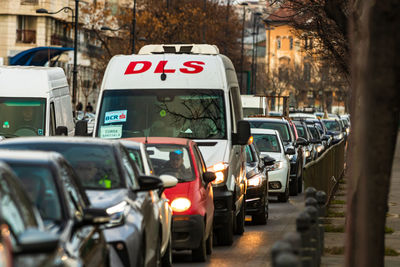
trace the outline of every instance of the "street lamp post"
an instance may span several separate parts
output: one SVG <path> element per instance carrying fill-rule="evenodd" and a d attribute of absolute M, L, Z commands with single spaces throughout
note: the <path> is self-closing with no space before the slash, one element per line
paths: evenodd
<path fill-rule="evenodd" d="M 74 23 L 74 51 L 73 66 L 72 99 L 72 103 L 75 110 L 76 99 L 77 89 L 77 64 L 78 42 L 78 26 L 79 4 L 79 0 L 75 0 L 75 16 L 74 14 L 74 10 L 70 7 L 66 6 L 57 11 L 53 12 L 49 11 L 46 9 L 41 8 L 36 10 L 36 13 L 47 14 L 56 14 L 62 11 L 67 12 L 71 10 Z"/>
<path fill-rule="evenodd" d="M 253 37 L 252 52 L 252 56 L 251 75 L 251 92 L 254 93 L 255 89 L 254 84 L 255 74 L 254 76 L 255 68 L 255 46 L 256 29 L 256 25 L 258 22 L 258 18 L 261 14 L 260 12 L 257 12 L 253 13 L 253 28 L 252 33 Z"/>
<path fill-rule="evenodd" d="M 240 89 L 243 90 L 243 64 L 244 58 L 243 60 L 244 54 L 244 38 L 245 22 L 246 6 L 249 4 L 246 2 L 242 2 L 241 4 L 243 7 L 243 11 L 242 28 L 242 33 L 241 48 L 241 52 L 240 69 Z"/>

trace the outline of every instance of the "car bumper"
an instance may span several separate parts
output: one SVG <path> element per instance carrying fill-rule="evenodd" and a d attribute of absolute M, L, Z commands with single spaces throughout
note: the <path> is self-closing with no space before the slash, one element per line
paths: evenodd
<path fill-rule="evenodd" d="M 172 215 L 173 220 L 172 231 L 172 248 L 176 250 L 180 250 L 193 249 L 198 248 L 201 240 L 204 234 L 204 217 L 200 215 Z"/>
<path fill-rule="evenodd" d="M 262 201 L 263 198 L 266 193 L 265 191 L 266 183 L 265 183 L 258 187 L 249 187 L 247 188 L 246 199 L 246 214 L 248 215 L 252 215 L 256 214 L 260 212 L 260 210 L 264 209 Z M 267 196 L 265 197 L 268 197 L 268 193 Z"/>
<path fill-rule="evenodd" d="M 226 227 L 227 224 L 229 219 L 232 218 L 233 213 L 232 209 L 233 205 L 233 197 L 231 192 L 229 191 L 218 188 L 214 188 L 214 193 L 213 191 L 214 197 L 214 225 L 213 223 L 214 230 Z"/>
<path fill-rule="evenodd" d="M 287 183 L 288 173 L 288 169 L 284 167 L 284 168 L 278 170 L 270 171 L 268 172 L 269 180 L 269 191 L 268 189 L 269 195 L 274 195 L 278 193 L 282 193 L 285 192 Z M 278 183 L 280 184 L 280 188 L 274 189 L 274 186 L 273 188 L 272 183 Z"/>

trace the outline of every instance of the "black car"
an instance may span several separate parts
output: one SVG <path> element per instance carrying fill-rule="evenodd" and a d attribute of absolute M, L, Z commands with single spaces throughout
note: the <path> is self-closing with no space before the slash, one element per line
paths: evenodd
<path fill-rule="evenodd" d="M 339 120 L 340 119 L 322 119 L 323 124 L 324 124 L 328 131 L 327 134 L 333 137 L 332 144 L 340 143 L 339 142 L 345 137 L 344 133 L 346 132 L 345 128 L 344 130 L 341 123 Z"/>
<path fill-rule="evenodd" d="M 22 184 L 8 165 L 0 160 L 0 208 L 1 238 L 3 254 L 8 253 L 1 259 L 1 263 L 5 264 L 9 263 L 13 266 L 60 266 L 55 263 L 60 262 L 60 258 L 66 254 L 63 251 L 57 252 L 59 241 L 59 236 L 45 231 L 43 222 L 37 210 L 29 198 Z"/>
<path fill-rule="evenodd" d="M 43 219 L 46 231 L 59 236 L 59 248 L 65 252 L 62 257 L 75 265 L 92 266 L 108 266 L 109 261 L 108 254 L 108 247 L 102 232 L 97 225 L 107 223 L 110 219 L 105 210 L 91 208 L 86 195 L 83 190 L 75 173 L 71 167 L 61 155 L 56 153 L 25 151 L 14 151 L 0 150 L 0 160 L 7 163 L 17 175 L 24 187 L 30 199 L 39 211 L 41 218 Z"/>
<path fill-rule="evenodd" d="M 246 214 L 252 216 L 252 221 L 257 224 L 266 224 L 268 217 L 269 213 L 268 188 L 268 177 L 267 166 L 274 165 L 272 164 L 276 161 L 272 158 L 267 156 L 262 158 L 261 159 L 260 154 L 255 144 L 251 143 L 245 147 L 246 153 L 246 169 L 247 187 L 246 210 Z"/>
<path fill-rule="evenodd" d="M 311 162 L 313 160 L 317 157 L 317 154 L 315 146 L 311 142 L 313 138 L 312 138 L 311 134 L 308 129 L 307 124 L 302 120 L 294 120 L 293 122 L 296 128 L 299 137 L 301 137 L 305 139 L 309 142 L 308 145 L 304 145 L 304 165 L 307 163 Z"/>
<path fill-rule="evenodd" d="M 307 124 L 308 131 L 309 131 L 312 137 L 311 141 L 309 141 L 313 144 L 316 151 L 316 157 L 315 159 L 322 155 L 322 154 L 326 149 L 325 145 L 324 144 L 323 136 L 320 133 L 316 125 L 312 123 L 311 124 Z"/>
<path fill-rule="evenodd" d="M 136 164 L 132 161 L 126 148 L 117 140 L 106 140 L 94 138 L 76 137 L 28 137 L 11 139 L 0 142 L 0 148 L 19 150 L 23 149 L 53 151 L 59 152 L 68 160 L 76 172 L 83 187 L 93 207 L 105 209 L 112 219 L 103 232 L 105 236 L 107 243 L 111 245 L 110 261 L 112 266 L 119 264 L 126 266 L 155 266 L 161 261 L 160 248 L 161 239 L 159 234 L 160 224 L 158 210 L 153 195 L 148 191 L 162 188 L 162 182 L 159 178 L 152 176 L 140 176 Z"/>
<path fill-rule="evenodd" d="M 290 186 L 289 184 L 290 195 L 296 195 L 302 191 L 303 157 L 302 147 L 300 146 L 306 145 L 305 140 L 296 140 L 288 121 L 282 117 L 281 119 L 275 118 L 246 118 L 249 122 L 252 128 L 256 128 L 277 130 L 281 137 L 284 146 L 285 152 L 289 150 L 294 150 L 296 153 L 289 155 L 290 163 Z"/>

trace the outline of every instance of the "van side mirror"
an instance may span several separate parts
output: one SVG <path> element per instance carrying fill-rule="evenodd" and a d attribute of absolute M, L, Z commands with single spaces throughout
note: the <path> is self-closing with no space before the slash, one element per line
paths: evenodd
<path fill-rule="evenodd" d="M 63 136 L 61 135 L 67 136 L 68 134 L 68 130 L 66 126 L 58 126 L 55 130 L 55 135 L 59 136 Z"/>
<path fill-rule="evenodd" d="M 237 133 L 232 135 L 232 141 L 234 145 L 247 145 L 248 143 L 248 141 L 251 135 L 250 130 L 250 126 L 249 122 L 244 120 L 239 120 L 237 126 Z"/>
<path fill-rule="evenodd" d="M 89 123 L 85 120 L 78 120 L 75 125 L 75 136 L 88 136 L 88 130 L 87 123 Z"/>
<path fill-rule="evenodd" d="M 216 176 L 214 172 L 207 172 L 203 173 L 203 181 L 207 184 L 215 180 L 216 178 Z"/>

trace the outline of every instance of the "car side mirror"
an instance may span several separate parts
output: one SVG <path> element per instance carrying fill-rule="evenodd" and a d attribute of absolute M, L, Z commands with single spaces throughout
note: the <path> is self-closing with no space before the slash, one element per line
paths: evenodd
<path fill-rule="evenodd" d="M 170 188 L 176 186 L 177 182 L 178 184 L 178 179 L 175 177 L 171 175 L 165 174 L 163 174 L 159 177 L 163 184 L 163 187 L 166 188 Z"/>
<path fill-rule="evenodd" d="M 4 136 L 0 136 L 0 141 L 7 139 L 4 137 Z"/>
<path fill-rule="evenodd" d="M 263 159 L 265 166 L 270 166 L 274 165 L 276 160 L 273 158 L 269 156 L 265 156 Z"/>
<path fill-rule="evenodd" d="M 207 172 L 203 173 L 203 181 L 207 184 L 215 180 L 216 178 L 216 176 L 214 172 Z"/>
<path fill-rule="evenodd" d="M 59 237 L 51 232 L 47 232 L 41 231 L 37 229 L 29 229 L 21 233 L 18 237 L 18 245 L 20 249 L 19 253 L 23 254 L 40 253 L 47 253 L 55 251 L 57 249 L 59 241 Z"/>
<path fill-rule="evenodd" d="M 247 145 L 251 134 L 250 131 L 250 126 L 249 122 L 244 120 L 240 120 L 237 124 L 237 133 L 235 134 L 233 134 L 233 144 L 238 145 Z"/>
<path fill-rule="evenodd" d="M 316 144 L 321 143 L 321 141 L 317 139 L 313 139 L 310 141 L 312 144 Z"/>
<path fill-rule="evenodd" d="M 137 190 L 135 191 L 147 191 L 156 190 L 162 188 L 163 188 L 163 183 L 161 179 L 155 176 L 154 176 L 142 175 L 144 176 L 139 176 L 138 179 L 140 188 Z"/>
<path fill-rule="evenodd" d="M 309 143 L 309 141 L 304 138 L 300 137 L 298 137 L 296 141 L 296 146 L 307 146 Z"/>
<path fill-rule="evenodd" d="M 64 135 L 65 136 L 69 135 L 68 134 L 68 130 L 66 126 L 58 126 L 55 131 L 55 135 L 60 136 Z"/>
<path fill-rule="evenodd" d="M 83 211 L 83 219 L 79 222 L 77 224 L 78 226 L 95 225 L 100 225 L 105 224 L 110 222 L 110 218 L 106 211 L 104 209 L 96 208 L 85 208 Z"/>
<path fill-rule="evenodd" d="M 291 147 L 288 147 L 287 149 L 286 147 L 285 154 L 290 155 L 294 155 L 295 153 L 295 149 Z"/>
<path fill-rule="evenodd" d="M 88 136 L 88 128 L 87 123 L 89 123 L 85 120 L 80 120 L 76 122 L 75 127 L 75 136 Z"/>
<path fill-rule="evenodd" d="M 324 141 L 328 141 L 329 140 L 329 136 L 325 135 L 323 135 L 321 139 Z"/>

